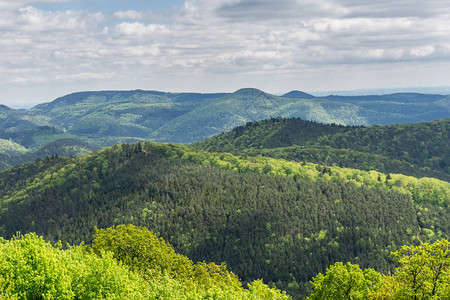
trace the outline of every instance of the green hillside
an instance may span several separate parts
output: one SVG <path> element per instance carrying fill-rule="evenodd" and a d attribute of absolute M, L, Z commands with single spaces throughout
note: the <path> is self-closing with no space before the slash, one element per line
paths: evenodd
<path fill-rule="evenodd" d="M 79 136 L 90 142 L 104 146 L 122 142 L 128 142 L 152 138 L 152 133 L 162 126 L 193 110 L 207 102 L 223 96 L 224 94 L 167 93 L 152 91 L 145 91 L 137 90 L 131 91 L 85 92 L 72 94 L 59 98 L 52 102 L 38 105 L 29 111 L 30 119 L 45 119 L 50 124 Z"/>
<path fill-rule="evenodd" d="M 450 116 L 450 100 L 449 96 L 406 93 L 375 96 L 329 96 L 320 98 L 300 91 L 292 91 L 282 96 L 275 96 L 256 89 L 245 88 L 232 93 L 172 93 L 139 90 L 129 91 L 99 91 L 74 93 L 59 98 L 51 102 L 40 104 L 29 110 L 23 111 L 15 110 L 0 104 L 0 139 L 10 140 L 25 148 L 30 152 L 39 153 L 38 149 L 59 139 L 75 139 L 99 148 L 125 142 L 129 143 L 146 140 L 165 142 L 190 143 L 199 141 L 254 121 L 278 117 L 290 118 L 294 117 L 326 124 L 357 125 L 385 124 L 428 121 Z M 20 151 L 13 153 L 0 152 L 0 167 L 3 168 L 27 161 L 31 156 L 20 157 Z M 404 165 L 401 170 L 415 168 Z M 442 176 L 432 173 L 426 173 L 427 176 Z M 422 173 L 412 173 L 408 171 L 412 175 L 418 176 Z M 347 165 L 351 167 L 359 167 L 356 165 Z M 58 155 L 64 154 L 63 149 Z M 380 171 L 387 171 L 381 167 Z"/>
<path fill-rule="evenodd" d="M 33 122 L 26 120 L 26 114 L 8 107 L 0 104 L 0 132 L 7 131 L 13 131 L 30 129 L 36 126 Z"/>
<path fill-rule="evenodd" d="M 47 126 L 38 126 L 30 129 L 7 132 L 0 132 L 0 170 L 39 158 L 43 158 L 47 156 L 78 156 L 100 149 L 87 143 L 75 138 L 75 136 L 64 132 L 53 127 Z"/>
<path fill-rule="evenodd" d="M 77 136 L 87 142 L 101 146 L 112 145 L 116 143 L 137 141 L 143 139 L 156 141 L 185 143 L 196 142 L 252 121 L 256 121 L 273 117 L 296 117 L 323 123 L 332 123 L 346 125 L 362 125 L 399 123 L 427 121 L 449 116 L 449 97 L 440 95 L 412 94 L 399 94 L 355 97 L 331 96 L 319 98 L 299 91 L 293 91 L 280 97 L 256 89 L 246 88 L 232 93 L 201 94 L 197 93 L 168 93 L 153 91 L 107 91 L 75 93 L 61 97 L 51 102 L 39 105 L 20 115 L 21 121 L 36 125 L 50 125 Z M 12 130 L 7 125 L 0 122 L 0 131 Z"/>
<path fill-rule="evenodd" d="M 61 139 L 73 139 L 77 137 L 75 136 L 50 126 L 38 126 L 31 129 L 15 131 L 0 132 L 0 138 L 10 140 L 28 149 L 43 147 L 43 146 Z"/>
<path fill-rule="evenodd" d="M 450 149 L 449 145 L 450 135 L 450 118 L 442 119 L 428 122 L 364 127 L 330 125 L 320 124 L 295 118 L 289 119 L 276 118 L 247 124 L 236 128 L 231 131 L 205 140 L 194 145 L 199 148 L 211 151 L 219 151 L 250 155 L 261 155 L 292 160 L 310 162 L 369 170 L 375 170 L 386 173 L 402 173 L 406 175 L 436 177 L 446 180 L 450 179 Z"/>
<path fill-rule="evenodd" d="M 17 231 L 37 233 L 52 241 L 60 240 L 75 244 L 92 241 L 93 229 L 122 224 L 133 224 L 147 227 L 170 243 L 176 251 L 196 261 L 224 263 L 246 283 L 261 278 L 270 285 L 287 291 L 297 299 L 309 294 L 308 280 L 337 261 L 348 261 L 383 272 L 393 271 L 395 266 L 388 256 L 389 252 L 398 250 L 400 245 L 413 245 L 449 237 L 449 183 L 429 178 L 418 179 L 396 174 L 383 174 L 259 157 L 240 157 L 229 154 L 205 152 L 174 144 L 139 143 L 118 145 L 76 158 L 47 158 L 15 167 L 0 173 L 0 235 L 9 238 Z"/>

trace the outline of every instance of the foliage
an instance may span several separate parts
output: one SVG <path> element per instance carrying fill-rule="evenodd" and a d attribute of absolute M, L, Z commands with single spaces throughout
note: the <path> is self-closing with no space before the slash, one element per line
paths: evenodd
<path fill-rule="evenodd" d="M 403 299 L 450 299 L 450 243 L 444 239 L 431 244 L 425 243 L 418 246 L 402 246 L 400 250 L 390 253 L 394 260 L 400 265 L 393 275 L 382 275 L 371 269 L 361 270 L 359 266 L 349 263 L 345 265 L 339 262 L 331 266 L 324 275 L 319 273 L 311 282 L 313 292 L 307 299 Z"/>
<path fill-rule="evenodd" d="M 339 261 L 326 270 L 326 275 L 318 274 L 311 283 L 313 292 L 311 296 L 307 298 L 311 300 L 318 299 L 318 300 L 333 299 L 367 299 L 370 292 L 379 288 L 383 282 L 382 275 L 370 268 L 362 271 L 358 265 L 348 263 L 344 265 Z"/>
<path fill-rule="evenodd" d="M 220 263 L 226 262 L 227 267 L 240 277 L 244 285 L 262 277 L 270 285 L 287 291 L 297 298 L 308 295 L 310 279 L 335 261 L 349 261 L 385 272 L 394 271 L 395 266 L 388 256 L 389 251 L 396 251 L 401 244 L 412 245 L 448 237 L 448 208 L 426 195 L 436 195 L 438 199 L 448 191 L 448 183 L 430 179 L 416 179 L 393 174 L 381 174 L 284 161 L 263 157 L 241 157 L 228 154 L 197 151 L 182 145 L 149 143 L 119 145 L 77 158 L 48 158 L 16 167 L 0 173 L 0 197 L 1 201 L 0 230 L 5 237 L 11 237 L 17 231 L 37 233 L 52 241 L 62 240 L 73 244 L 92 241 L 93 227 L 106 228 L 114 225 L 129 224 L 146 227 L 169 242 L 177 252 L 204 263 L 193 263 L 193 268 L 203 275 L 209 269 L 221 274 Z M 421 201 L 413 202 L 408 189 L 409 184 L 415 184 Z M 174 281 L 169 267 L 168 284 Z M 199 275 L 207 286 L 209 279 Z M 126 235 L 118 239 L 125 240 Z"/>
<path fill-rule="evenodd" d="M 0 246 L 0 276 L 3 280 L 3 296 L 21 299 L 120 299 L 128 298 L 144 299 L 147 289 L 142 279 L 124 269 L 113 260 L 111 255 L 105 254 L 102 258 L 85 253 L 82 247 L 75 247 L 65 251 L 61 250 L 58 245 L 53 246 L 34 234 L 28 234 L 24 236 L 16 235 L 11 241 L 4 241 Z"/>
<path fill-rule="evenodd" d="M 448 181 L 450 175 L 449 162 L 450 150 L 447 142 L 450 138 L 450 118 L 414 124 L 404 124 L 364 127 L 354 127 L 318 124 L 296 118 L 288 119 L 277 118 L 263 121 L 248 123 L 244 126 L 238 127 L 227 133 L 219 135 L 198 143 L 193 146 L 210 151 L 227 152 L 243 155 L 263 155 L 292 160 L 318 163 L 330 166 L 335 165 L 366 170 L 376 170 L 387 173 L 399 173 L 421 177 L 425 176 L 441 178 Z"/>
<path fill-rule="evenodd" d="M 192 262 L 186 257 L 174 253 L 173 249 L 161 239 L 149 235 L 150 231 L 122 225 L 116 229 L 112 228 L 98 233 L 94 249 L 86 246 L 78 246 L 63 250 L 60 243 L 52 245 L 33 233 L 25 235 L 17 235 L 9 241 L 3 241 L 0 245 L 0 298 L 15 299 L 210 299 L 269 299 L 291 299 L 285 293 L 268 287 L 259 281 L 252 283 L 247 291 L 242 288 L 237 277 L 227 271 L 224 265 L 209 268 L 203 272 L 193 271 L 189 274 L 184 274 L 186 265 L 192 267 Z M 133 243 L 127 250 L 142 250 L 147 245 L 153 245 L 152 249 L 147 249 L 143 252 L 136 252 L 133 260 L 116 260 L 117 252 L 108 252 L 102 248 L 107 245 L 98 241 L 108 236 L 122 234 L 124 230 L 134 235 L 127 240 Z M 149 275 L 148 271 L 160 265 L 170 265 L 174 273 L 159 272 L 160 268 L 150 276 L 144 276 L 145 280 L 138 275 Z M 200 284 L 199 279 L 207 280 L 207 284 Z M 153 258 L 148 259 L 149 253 Z M 183 264 L 179 263 L 181 258 Z M 191 277 L 195 273 L 196 277 Z M 217 268 L 221 269 L 218 273 Z"/>
<path fill-rule="evenodd" d="M 161 238 L 157 238 L 152 232 L 145 228 L 138 228 L 132 225 L 121 225 L 105 229 L 96 230 L 92 248 L 95 253 L 111 252 L 117 260 L 143 276 L 147 281 L 151 282 L 156 278 L 167 278 L 181 282 L 185 290 L 190 290 L 200 293 L 204 292 L 217 294 L 228 293 L 234 294 L 238 298 L 265 299 L 288 299 L 286 295 L 278 290 L 269 288 L 260 281 L 256 281 L 250 284 L 248 290 L 243 290 L 240 281 L 233 273 L 229 272 L 224 264 L 218 265 L 211 263 L 200 262 L 195 264 L 185 256 L 175 253 L 172 247 Z M 220 298 L 224 298 L 223 294 Z"/>
<path fill-rule="evenodd" d="M 267 157 L 255 156 L 257 157 L 237 156 L 227 153 L 221 154 L 196 151 L 186 151 L 181 158 L 199 163 L 237 170 L 241 172 L 250 171 L 254 171 L 279 176 L 300 177 L 316 180 L 352 182 L 358 186 L 364 185 L 370 187 L 382 187 L 388 189 L 395 190 L 410 195 L 415 202 L 420 203 L 430 203 L 448 208 L 450 204 L 450 183 L 432 178 L 422 178 L 418 179 L 411 176 L 407 176 L 400 174 L 384 174 L 374 171 L 365 171 L 334 166 L 329 167 L 317 164 L 292 162 L 281 159 L 275 159 Z"/>
<path fill-rule="evenodd" d="M 417 247 L 403 246 L 399 251 L 392 253 L 393 259 L 402 266 L 397 268 L 395 273 L 395 277 L 401 284 L 395 293 L 402 296 L 400 297 L 411 299 L 450 299 L 450 243 L 446 240 L 441 240 L 431 244 L 425 243 Z"/>

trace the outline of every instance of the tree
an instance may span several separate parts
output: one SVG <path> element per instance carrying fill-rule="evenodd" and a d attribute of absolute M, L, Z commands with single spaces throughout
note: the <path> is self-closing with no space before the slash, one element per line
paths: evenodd
<path fill-rule="evenodd" d="M 400 251 L 394 252 L 391 255 L 395 261 L 402 265 L 396 269 L 395 277 L 401 284 L 396 292 L 403 299 L 450 299 L 450 243 L 446 240 L 441 240 L 431 244 L 425 243 L 417 247 L 403 246 Z"/>
<path fill-rule="evenodd" d="M 337 262 L 328 269 L 327 270 L 325 275 L 320 273 L 311 281 L 312 293 L 307 299 L 311 300 L 336 299 L 367 299 L 369 293 L 374 289 L 378 289 L 382 282 L 382 275 L 372 269 L 361 270 L 359 266 L 348 262 L 345 265 L 341 262 Z"/>
<path fill-rule="evenodd" d="M 115 259 L 122 262 L 132 270 L 142 274 L 144 278 L 149 279 L 159 275 L 166 274 L 173 278 L 186 278 L 187 274 L 191 274 L 193 270 L 192 262 L 185 256 L 175 253 L 172 247 L 161 238 L 156 237 L 154 233 L 145 228 L 139 228 L 132 225 L 118 225 L 120 226 L 103 229 L 96 229 L 94 242 L 92 247 L 97 254 L 103 252 L 112 252 Z"/>

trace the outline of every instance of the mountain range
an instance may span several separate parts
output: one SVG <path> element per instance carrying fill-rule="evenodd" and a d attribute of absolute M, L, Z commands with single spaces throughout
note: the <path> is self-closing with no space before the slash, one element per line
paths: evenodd
<path fill-rule="evenodd" d="M 192 143 L 229 130 L 246 123 L 270 118 L 283 117 L 288 118 L 295 117 L 327 124 L 354 125 L 391 124 L 430 121 L 435 119 L 448 117 L 450 113 L 450 96 L 412 93 L 400 93 L 385 95 L 359 96 L 332 96 L 318 97 L 299 91 L 292 91 L 281 96 L 272 95 L 256 89 L 247 88 L 231 93 L 172 93 L 139 90 L 129 91 L 112 91 L 80 92 L 67 95 L 48 103 L 40 104 L 28 110 L 16 110 L 0 105 L 0 165 L 1 169 L 45 155 L 80 155 L 96 149 L 118 143 L 148 140 L 163 142 Z M 42 150 L 48 143 L 56 143 Z"/>

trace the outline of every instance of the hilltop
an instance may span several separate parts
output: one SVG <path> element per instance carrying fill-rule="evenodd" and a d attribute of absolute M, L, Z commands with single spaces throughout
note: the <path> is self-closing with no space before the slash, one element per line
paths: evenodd
<path fill-rule="evenodd" d="M 227 132 L 194 144 L 195 147 L 211 151 L 250 155 L 261 155 L 299 161 L 305 161 L 368 170 L 376 170 L 387 173 L 401 173 L 420 177 L 425 176 L 450 180 L 450 167 L 449 163 L 450 151 L 448 142 L 450 138 L 450 119 L 448 118 L 428 122 L 364 127 L 358 126 L 327 125 L 295 118 L 286 119 L 280 118 L 251 122 Z"/>

